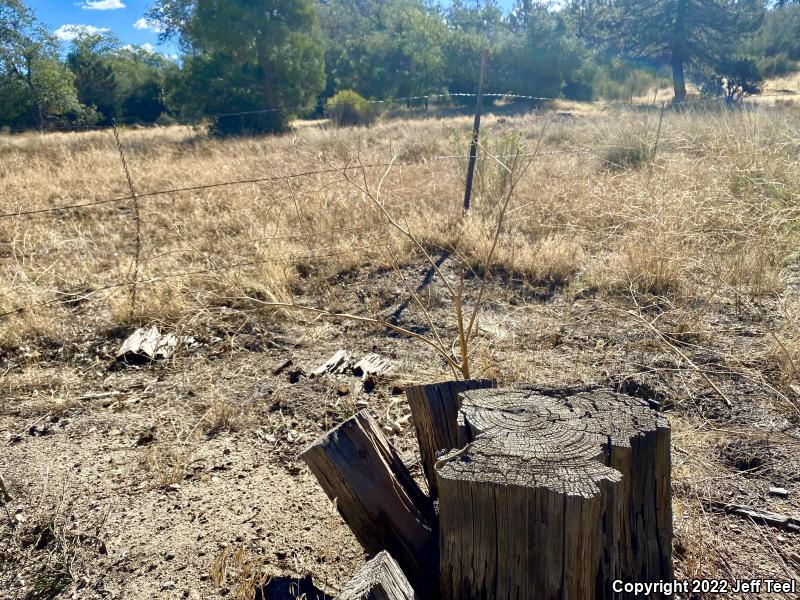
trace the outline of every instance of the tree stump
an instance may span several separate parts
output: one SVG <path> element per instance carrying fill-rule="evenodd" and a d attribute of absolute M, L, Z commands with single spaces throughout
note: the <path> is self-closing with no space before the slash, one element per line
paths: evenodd
<path fill-rule="evenodd" d="M 611 585 L 614 580 L 649 582 L 672 581 L 669 424 L 642 400 L 604 390 L 583 391 L 560 396 L 556 390 L 511 389 L 464 391 L 459 417 L 466 446 L 443 457 L 435 466 L 439 493 L 440 587 L 443 600 L 482 598 L 525 599 L 602 599 L 615 597 Z"/>
<path fill-rule="evenodd" d="M 337 600 L 417 600 L 418 597 L 397 563 L 387 551 L 382 551 L 364 565 L 346 585 L 342 592 L 337 596 Z"/>
<path fill-rule="evenodd" d="M 431 500 L 421 491 L 404 464 L 375 421 L 366 410 L 362 410 L 306 449 L 301 456 L 317 479 L 329 498 L 336 501 L 341 515 L 368 554 L 374 555 L 385 549 L 395 558 L 416 590 L 436 590 L 438 574 L 438 552 L 434 510 Z"/>
<path fill-rule="evenodd" d="M 490 380 L 470 380 L 468 381 L 449 381 L 440 383 L 407 387 L 405 391 L 411 410 L 420 449 L 422 467 L 427 480 L 431 499 L 437 499 L 437 485 L 434 466 L 439 452 L 460 448 L 457 421 L 460 405 L 459 394 L 467 390 L 494 387 L 494 382 Z"/>

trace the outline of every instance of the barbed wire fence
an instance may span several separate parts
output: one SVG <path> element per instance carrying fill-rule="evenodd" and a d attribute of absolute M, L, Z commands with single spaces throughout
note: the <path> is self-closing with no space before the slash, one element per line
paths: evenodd
<path fill-rule="evenodd" d="M 366 251 L 366 247 L 358 247 L 321 254 L 312 248 L 310 254 L 293 256 L 289 258 L 268 258 L 242 261 L 221 265 L 212 262 L 212 266 L 204 269 L 194 269 L 147 278 L 140 278 L 140 266 L 142 250 L 142 229 L 140 202 L 157 197 L 229 187 L 282 181 L 286 182 L 326 174 L 343 174 L 352 170 L 378 169 L 453 161 L 463 161 L 465 166 L 470 157 L 468 153 L 437 155 L 414 161 L 386 161 L 337 166 L 255 178 L 247 178 L 191 185 L 137 193 L 120 134 L 121 125 L 113 120 L 110 126 L 92 126 L 79 129 L 111 130 L 130 195 L 105 198 L 44 208 L 25 208 L 0 213 L 0 219 L 48 217 L 62 215 L 66 212 L 112 204 L 131 203 L 134 229 L 134 245 L 131 267 L 126 281 L 112 283 L 72 293 L 58 292 L 57 297 L 43 302 L 17 306 L 0 313 L 1 319 L 30 310 L 50 306 L 75 304 L 94 298 L 100 293 L 125 288 L 130 288 L 129 315 L 132 319 L 135 312 L 139 286 L 177 278 L 218 273 L 222 270 L 232 270 L 266 264 L 275 264 L 288 267 L 300 260 L 311 260 L 321 263 L 334 260 L 344 255 Z M 621 167 L 601 156 L 601 151 L 624 146 L 606 145 L 594 148 L 580 147 L 513 154 L 490 154 L 486 152 L 477 158 L 481 161 L 497 161 L 513 158 L 530 158 L 557 155 L 588 156 L 614 167 Z M 599 103 L 604 106 L 639 109 L 644 107 L 658 111 L 658 124 L 650 151 L 653 159 L 659 151 L 663 154 L 665 150 L 659 147 L 664 119 L 669 105 L 614 103 Z M 366 101 L 372 103 L 413 102 L 432 99 L 475 98 L 477 94 L 442 94 Z M 488 93 L 482 97 L 515 101 L 554 101 L 559 99 L 514 94 Z M 386 219 L 374 224 L 336 229 L 341 233 L 369 232 L 385 228 L 390 224 Z M 690 101 L 672 106 L 677 110 L 727 101 L 725 97 Z M 213 118 L 269 113 L 279 110 L 296 110 L 302 107 L 215 114 Z M 306 239 L 315 232 L 272 236 L 270 240 Z M 72 132 L 77 128 L 64 128 Z"/>
<path fill-rule="evenodd" d="M 112 119 L 112 128 L 113 134 L 130 194 L 133 210 L 133 217 L 135 232 L 135 247 L 132 268 L 132 272 L 130 298 L 129 317 L 132 319 L 135 312 L 137 289 L 137 281 L 139 277 L 139 268 L 142 244 L 141 235 L 141 220 L 139 208 L 138 198 L 129 169 L 117 127 L 116 121 Z"/>
<path fill-rule="evenodd" d="M 484 99 L 494 101 L 527 101 L 535 106 L 556 102 L 581 105 L 585 104 L 613 109 L 658 110 L 659 106 L 656 102 L 626 102 L 615 100 L 596 100 L 588 102 L 563 98 L 498 92 L 482 94 Z M 177 120 L 176 124 L 187 126 L 205 125 L 215 120 L 224 118 L 254 116 L 282 112 L 293 114 L 305 114 L 329 108 L 328 102 L 313 102 L 299 105 L 231 112 L 206 113 L 196 118 L 182 118 Z M 342 101 L 341 104 L 361 104 L 411 107 L 422 102 L 441 101 L 442 106 L 452 105 L 459 100 L 477 99 L 478 93 L 453 93 L 419 95 L 381 99 L 364 99 L 356 101 Z M 31 133 L 44 134 L 61 131 L 70 132 L 85 130 L 109 130 L 121 126 L 150 127 L 160 126 L 157 121 L 145 121 L 131 117 L 124 119 L 115 119 L 113 123 L 102 125 L 83 124 L 51 125 L 39 130 L 27 128 L 0 127 L 0 133 Z M 728 105 L 731 99 L 725 95 L 667 103 L 678 111 L 693 106 L 720 104 Z M 771 92 L 745 97 L 737 103 L 741 106 L 754 98 L 787 98 L 787 93 Z"/>

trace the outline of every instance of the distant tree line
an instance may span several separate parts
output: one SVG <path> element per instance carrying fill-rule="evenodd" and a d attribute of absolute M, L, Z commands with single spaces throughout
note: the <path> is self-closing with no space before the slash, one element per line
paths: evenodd
<path fill-rule="evenodd" d="M 729 93 L 732 85 L 754 91 L 761 79 L 795 70 L 800 59 L 800 2 L 784 0 L 575 0 L 555 3 L 531 0 L 519 0 L 505 13 L 495 0 L 453 0 L 443 5 L 427 0 L 155 0 L 146 18 L 160 30 L 162 39 L 178 41 L 182 52 L 179 61 L 123 43 L 112 34 L 80 34 L 66 50 L 22 0 L 0 0 L 0 127 L 25 128 L 103 124 L 111 121 L 168 123 L 208 118 L 220 134 L 282 131 L 293 117 L 313 115 L 318 105 L 342 90 L 356 98 L 386 99 L 435 94 L 472 93 L 476 90 L 481 51 L 488 47 L 491 59 L 486 88 L 493 92 L 582 100 L 627 99 L 670 80 L 677 103 L 686 99 L 687 81 L 694 81 L 708 93 Z"/>

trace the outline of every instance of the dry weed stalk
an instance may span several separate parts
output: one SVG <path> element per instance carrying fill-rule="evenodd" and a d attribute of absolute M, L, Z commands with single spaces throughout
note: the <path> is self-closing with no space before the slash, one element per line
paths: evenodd
<path fill-rule="evenodd" d="M 454 376 L 469 379 L 471 375 L 470 360 L 470 341 L 475 330 L 480 309 L 483 303 L 496 251 L 509 206 L 519 182 L 526 173 L 538 154 L 544 134 L 544 127 L 535 151 L 524 160 L 521 150 L 517 148 L 510 165 L 506 165 L 497 157 L 491 157 L 507 173 L 508 181 L 503 186 L 502 202 L 494 229 L 491 245 L 483 262 L 484 270 L 476 300 L 468 321 L 464 312 L 465 261 L 461 260 L 459 266 L 459 280 L 456 287 L 450 282 L 410 227 L 402 225 L 387 208 L 382 198 L 382 188 L 399 156 L 395 153 L 374 189 L 370 186 L 366 168 L 355 153 L 357 164 L 355 169 L 350 165 L 354 154 L 351 150 L 345 166 L 337 166 L 329 160 L 331 167 L 336 168 L 344 179 L 371 201 L 387 222 L 419 251 L 445 288 L 452 303 L 458 334 L 457 340 L 449 346 L 445 343 L 433 318 L 423 302 L 401 273 L 396 260 L 392 258 L 395 273 L 399 276 L 410 297 L 423 314 L 431 331 L 430 335 L 421 334 L 383 319 L 353 314 L 348 312 L 317 308 L 293 302 L 271 302 L 247 296 L 243 297 L 264 307 L 311 313 L 322 318 L 354 321 L 378 326 L 396 332 L 427 345 L 446 361 Z M 349 173 L 354 170 L 360 174 L 361 181 Z M 450 349 L 458 343 L 458 355 Z M 221 274 L 232 284 L 231 280 L 220 270 Z M 214 269 L 218 267 L 209 259 Z M 294 198 L 296 210 L 300 213 Z"/>
<path fill-rule="evenodd" d="M 464 309 L 465 261 L 461 260 L 458 286 L 454 288 L 416 235 L 407 226 L 403 226 L 389 211 L 381 198 L 382 187 L 398 157 L 394 154 L 375 189 L 370 188 L 366 167 L 359 159 L 356 168 L 350 165 L 350 157 L 344 166 L 336 166 L 329 161 L 330 166 L 337 170 L 345 180 L 367 197 L 380 211 L 387 223 L 409 241 L 420 252 L 441 281 L 452 300 L 458 332 L 458 356 L 445 344 L 433 319 L 422 301 L 404 277 L 399 275 L 411 298 L 424 314 L 431 331 L 431 335 L 424 335 L 382 319 L 355 314 L 340 310 L 323 309 L 298 303 L 293 300 L 287 302 L 261 299 L 245 293 L 234 299 L 254 302 L 263 307 L 268 308 L 310 313 L 317 317 L 340 320 L 350 320 L 391 330 L 427 345 L 445 360 L 454 375 L 466 379 L 471 378 L 469 345 L 484 298 L 496 250 L 508 208 L 518 184 L 538 154 L 544 130 L 535 151 L 524 160 L 522 153 L 518 147 L 509 166 L 496 157 L 491 157 L 507 172 L 509 182 L 505 187 L 491 245 L 483 262 L 485 266 L 477 298 L 468 323 L 465 319 Z M 241 288 L 214 260 L 210 255 L 188 240 L 176 226 L 177 235 L 198 254 L 234 289 Z M 361 174 L 362 182 L 358 180 L 349 173 L 355 169 Z M 292 193 L 297 214 L 300 215 L 296 196 Z M 331 290 L 331 294 L 341 308 L 341 303 Z M 397 262 L 393 260 L 395 272 L 399 274 Z"/>
<path fill-rule="evenodd" d="M 271 578 L 266 569 L 266 562 L 263 558 L 251 556 L 245 546 L 241 545 L 235 552 L 231 553 L 227 547 L 216 557 L 211 566 L 210 573 L 212 582 L 219 587 L 225 585 L 226 581 L 230 580 L 233 591 L 233 599 L 238 600 L 253 600 L 263 594 L 263 589 L 269 582 Z"/>

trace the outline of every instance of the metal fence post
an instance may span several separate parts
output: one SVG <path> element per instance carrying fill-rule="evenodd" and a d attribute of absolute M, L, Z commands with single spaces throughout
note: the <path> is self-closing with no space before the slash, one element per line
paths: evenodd
<path fill-rule="evenodd" d="M 485 78 L 488 60 L 488 49 L 484 49 L 482 56 L 480 75 L 473 130 L 467 174 L 465 190 L 463 214 L 466 215 L 470 209 L 471 197 L 480 131 L 480 126 L 482 111 L 482 107 Z"/>

